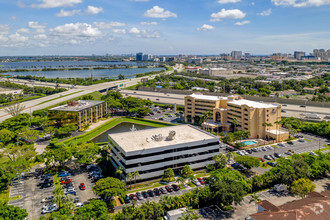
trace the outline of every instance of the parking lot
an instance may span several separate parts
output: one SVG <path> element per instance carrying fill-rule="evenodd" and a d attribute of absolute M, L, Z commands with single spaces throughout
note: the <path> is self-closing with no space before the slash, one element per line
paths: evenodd
<path fill-rule="evenodd" d="M 178 119 L 179 121 L 181 118 L 179 114 L 179 113 L 174 112 L 174 110 L 167 108 L 169 109 L 165 109 L 158 107 L 151 107 L 152 112 L 151 112 L 149 116 L 146 117 L 146 119 L 157 120 L 161 120 L 165 122 L 176 123 Z"/>
<path fill-rule="evenodd" d="M 9 204 L 18 207 L 26 209 L 29 214 L 28 219 L 38 219 L 42 215 L 41 213 L 44 203 L 41 203 L 42 200 L 48 197 L 53 196 L 54 184 L 50 187 L 46 188 L 41 188 L 40 185 L 44 180 L 41 180 L 40 170 L 41 170 L 40 164 L 32 169 L 30 173 L 25 174 L 22 179 L 22 183 L 12 186 L 10 190 L 10 197 L 22 195 L 22 199 L 10 201 Z M 94 198 L 99 198 L 93 193 L 92 188 L 94 184 L 90 178 L 86 169 L 79 166 L 78 168 L 70 171 L 73 184 L 76 191 L 76 194 L 75 198 L 79 198 L 79 202 L 84 203 Z M 79 187 L 80 183 L 84 183 L 86 186 L 86 190 L 80 190 Z"/>
<path fill-rule="evenodd" d="M 299 135 L 302 135 L 305 141 L 301 142 L 297 140 L 292 141 L 293 145 L 287 144 L 289 143 L 283 142 L 285 147 L 281 146 L 277 145 L 278 144 L 270 145 L 272 149 L 261 150 L 256 152 L 252 151 L 252 152 L 247 154 L 250 156 L 266 159 L 263 157 L 266 155 L 274 155 L 274 153 L 280 154 L 284 157 L 287 157 L 291 155 L 287 153 L 290 149 L 290 151 L 296 153 L 294 154 L 299 154 L 313 151 L 324 148 L 327 143 L 327 139 L 326 138 L 322 138 L 312 135 L 303 133 L 299 133 Z M 226 147 L 224 147 L 219 150 L 223 153 L 227 153 Z"/>

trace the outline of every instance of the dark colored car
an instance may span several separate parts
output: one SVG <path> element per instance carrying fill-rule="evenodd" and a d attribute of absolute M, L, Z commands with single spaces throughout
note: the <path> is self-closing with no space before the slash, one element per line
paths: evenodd
<path fill-rule="evenodd" d="M 152 190 L 148 190 L 147 193 L 148 193 L 150 197 L 154 197 L 155 195 L 155 194 Z"/>
<path fill-rule="evenodd" d="M 294 142 L 292 141 L 288 141 L 287 144 L 294 145 Z"/>
<path fill-rule="evenodd" d="M 160 196 L 161 195 L 161 191 L 157 188 L 156 189 L 155 187 L 154 192 L 156 196 Z"/>
<path fill-rule="evenodd" d="M 252 152 L 252 150 L 246 150 L 250 155 Z"/>
<path fill-rule="evenodd" d="M 199 182 L 203 185 L 205 184 L 205 182 L 203 178 L 197 178 Z"/>
<path fill-rule="evenodd" d="M 173 187 L 169 185 L 168 185 L 166 186 L 165 187 L 168 192 L 173 192 Z"/>
<path fill-rule="evenodd" d="M 233 163 L 231 166 L 234 168 L 236 168 L 240 166 L 240 164 L 238 163 Z"/>
<path fill-rule="evenodd" d="M 179 191 L 180 189 L 177 185 L 173 184 L 172 186 L 174 191 Z"/>
<path fill-rule="evenodd" d="M 127 194 L 125 198 L 124 197 L 124 201 L 126 204 L 130 203 L 130 198 Z"/>
<path fill-rule="evenodd" d="M 41 186 L 41 188 L 48 188 L 52 186 L 53 184 L 50 182 L 46 182 L 48 183 L 43 183 Z"/>
<path fill-rule="evenodd" d="M 68 188 L 73 187 L 73 184 L 71 183 L 67 183 L 69 184 L 65 184 L 64 183 L 63 188 Z"/>
<path fill-rule="evenodd" d="M 303 105 L 300 105 L 300 107 L 305 108 L 307 106 Z"/>
<path fill-rule="evenodd" d="M 278 158 L 282 157 L 282 155 L 278 153 L 275 153 L 274 156 Z"/>
<path fill-rule="evenodd" d="M 167 192 L 166 188 L 162 187 L 161 186 L 160 190 L 162 194 L 167 194 Z"/>
<path fill-rule="evenodd" d="M 148 198 L 149 196 L 147 192 L 145 191 L 143 191 L 142 194 L 144 198 Z"/>
<path fill-rule="evenodd" d="M 130 200 L 133 200 L 137 201 L 138 199 L 135 194 L 130 194 L 129 196 Z"/>
<path fill-rule="evenodd" d="M 142 195 L 139 191 L 138 193 L 137 191 L 136 196 L 138 199 L 139 200 L 143 200 L 143 196 Z"/>
<path fill-rule="evenodd" d="M 268 165 L 273 166 L 274 166 L 274 163 L 272 162 L 267 162 Z"/>

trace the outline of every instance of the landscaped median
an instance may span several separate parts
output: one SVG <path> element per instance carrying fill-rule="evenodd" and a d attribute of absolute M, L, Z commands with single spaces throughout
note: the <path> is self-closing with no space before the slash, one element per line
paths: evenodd
<path fill-rule="evenodd" d="M 123 122 L 125 122 L 139 124 L 154 127 L 160 127 L 173 126 L 176 124 L 162 122 L 143 119 L 137 118 L 124 117 L 122 118 L 114 118 L 110 120 L 102 125 L 86 133 L 79 136 L 70 138 L 62 142 L 64 144 L 68 144 L 71 142 L 78 144 L 87 143 L 85 142 L 89 141 L 105 132 L 117 125 Z"/>

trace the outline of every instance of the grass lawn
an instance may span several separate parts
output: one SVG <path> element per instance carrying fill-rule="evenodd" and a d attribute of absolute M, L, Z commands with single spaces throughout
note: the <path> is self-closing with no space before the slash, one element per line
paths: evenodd
<path fill-rule="evenodd" d="M 194 175 L 197 179 L 198 178 L 204 177 L 210 175 L 206 173 L 199 173 Z"/>
<path fill-rule="evenodd" d="M 130 118 L 126 117 L 124 118 L 114 118 L 106 123 L 82 135 L 75 137 L 70 138 L 62 142 L 62 143 L 67 144 L 71 142 L 76 141 L 77 144 L 81 144 L 91 140 L 101 134 L 105 132 L 111 128 L 123 122 L 127 122 L 139 124 L 154 127 L 159 127 L 174 126 L 174 124 L 149 120 L 136 118 Z"/>
<path fill-rule="evenodd" d="M 38 105 L 42 104 L 55 100 L 68 96 L 78 93 L 83 92 L 81 91 L 83 90 L 72 93 L 62 96 L 51 99 L 40 103 Z"/>
<path fill-rule="evenodd" d="M 308 139 L 304 139 L 305 141 L 310 142 L 312 141 Z"/>

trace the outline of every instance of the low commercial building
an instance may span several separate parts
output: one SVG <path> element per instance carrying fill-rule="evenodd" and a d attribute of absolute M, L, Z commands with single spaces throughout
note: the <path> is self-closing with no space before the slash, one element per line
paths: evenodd
<path fill-rule="evenodd" d="M 330 211 L 330 191 L 328 190 L 321 193 L 314 192 L 307 194 L 307 198 L 302 199 L 290 202 L 280 206 L 276 206 L 270 202 L 266 200 L 261 200 L 263 201 L 258 202 L 258 212 L 250 216 L 252 220 L 262 220 L 266 219 L 273 220 L 314 220 L 329 219 Z"/>
<path fill-rule="evenodd" d="M 103 101 L 79 100 L 77 101 L 71 101 L 67 104 L 55 107 L 48 110 L 48 117 L 51 123 L 55 123 L 59 125 L 67 124 L 71 124 L 73 123 L 77 125 L 80 130 L 82 127 L 97 121 L 102 118 L 107 114 L 107 103 Z"/>
<path fill-rule="evenodd" d="M 199 73 L 202 74 L 203 74 L 211 76 L 215 76 L 230 75 L 234 73 L 234 71 L 233 70 L 229 70 L 225 68 L 202 68 L 204 69 L 199 69 Z"/>
<path fill-rule="evenodd" d="M 202 67 L 185 67 L 185 72 L 188 73 L 198 73 L 200 68 Z"/>
<path fill-rule="evenodd" d="M 274 123 L 281 120 L 281 105 L 267 104 L 243 99 L 241 96 L 230 96 L 226 97 L 202 95 L 203 94 L 193 94 L 185 97 L 185 121 L 191 123 L 199 123 L 204 116 L 205 113 L 210 112 L 211 116 L 209 119 L 202 122 L 203 127 L 218 131 L 229 131 L 233 129 L 234 119 L 237 123 L 236 128 L 238 130 L 246 130 L 250 131 L 250 138 L 270 138 L 278 141 L 282 141 L 288 138 L 288 132 L 281 130 L 281 125 Z M 268 123 L 268 127 L 264 125 Z"/>
<path fill-rule="evenodd" d="M 121 177 L 126 180 L 126 174 L 138 171 L 139 173 L 138 181 L 145 180 L 150 180 L 160 178 L 164 175 L 164 170 L 171 168 L 175 171 L 181 170 L 186 163 L 193 169 L 202 169 L 208 164 L 214 163 L 212 156 L 219 154 L 219 138 L 195 127 L 190 125 L 181 125 L 175 126 L 135 131 L 112 134 L 109 134 L 109 145 L 111 149 L 110 156 L 110 160 L 114 168 L 121 167 L 125 170 Z"/>

